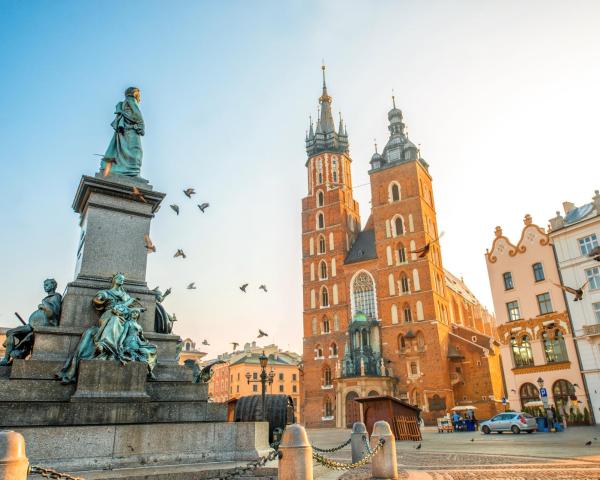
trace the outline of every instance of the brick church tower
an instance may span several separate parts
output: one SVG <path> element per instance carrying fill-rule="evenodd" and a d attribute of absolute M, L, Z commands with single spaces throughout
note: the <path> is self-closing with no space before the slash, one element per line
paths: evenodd
<path fill-rule="evenodd" d="M 331 110 L 331 98 L 328 94 L 323 66 L 323 92 L 319 99 L 320 112 L 315 129 L 311 123 L 306 139 L 308 183 L 308 194 L 302 201 L 302 228 L 304 313 L 303 317 L 304 335 L 303 356 L 304 376 L 303 417 L 307 427 L 348 426 L 360 419 L 360 410 L 355 398 L 370 395 L 392 395 L 423 408 L 423 417 L 430 422 L 462 400 L 478 405 L 478 414 L 494 413 L 502 397 L 501 379 L 491 379 L 500 366 L 497 345 L 491 335 L 493 319 L 461 281 L 443 269 L 438 231 L 429 165 L 421 158 L 420 151 L 407 137 L 402 113 L 394 104 L 388 115 L 390 137 L 381 154 L 376 151 L 370 160 L 371 213 L 362 230 L 358 205 L 353 199 L 347 131 L 341 119 L 336 132 Z M 420 256 L 418 251 L 431 243 L 429 254 Z M 463 374 L 469 369 L 469 379 Z"/>

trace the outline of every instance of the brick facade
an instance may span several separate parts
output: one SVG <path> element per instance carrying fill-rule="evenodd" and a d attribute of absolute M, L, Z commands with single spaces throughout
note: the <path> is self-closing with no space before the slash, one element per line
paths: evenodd
<path fill-rule="evenodd" d="M 432 243 L 429 254 L 421 258 L 414 252 L 438 237 L 438 232 L 431 176 L 417 149 L 413 146 L 414 158 L 385 164 L 371 163 L 370 180 L 372 202 L 370 216 L 362 230 L 358 205 L 352 196 L 351 161 L 346 144 L 326 141 L 346 130 L 323 127 L 332 99 L 325 92 L 321 99 L 321 115 L 314 135 L 312 125 L 307 141 L 308 194 L 302 201 L 302 241 L 304 300 L 304 333 L 303 356 L 304 373 L 303 418 L 308 427 L 345 426 L 352 418 L 352 397 L 378 393 L 396 395 L 420 406 L 427 421 L 432 421 L 456 404 L 464 402 L 475 403 L 482 411 L 493 413 L 502 396 L 502 391 L 497 344 L 492 337 L 493 319 L 472 295 L 463 283 L 444 270 L 439 243 Z M 369 337 L 381 367 L 376 374 L 362 375 L 358 378 L 342 374 L 342 364 L 348 339 L 347 331 L 358 308 L 353 285 L 362 271 L 372 279 L 375 301 L 374 324 Z M 395 108 L 390 114 L 392 136 L 390 142 L 404 134 L 393 123 L 401 112 Z M 462 339 L 477 336 L 479 343 Z M 325 139 L 319 146 L 319 131 Z"/>

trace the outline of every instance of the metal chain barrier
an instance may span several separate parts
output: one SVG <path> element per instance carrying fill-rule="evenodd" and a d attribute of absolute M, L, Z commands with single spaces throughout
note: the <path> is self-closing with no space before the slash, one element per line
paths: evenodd
<path fill-rule="evenodd" d="M 84 480 L 83 478 L 70 475 L 66 473 L 62 473 L 50 468 L 46 468 L 34 465 L 30 465 L 28 474 L 38 474 L 46 478 L 58 480 L 62 479 L 67 480 Z"/>
<path fill-rule="evenodd" d="M 243 474 L 248 473 L 256 469 L 264 466 L 267 462 L 272 461 L 279 458 L 280 453 L 276 450 L 273 450 L 266 455 L 257 459 L 257 460 L 250 462 L 244 466 L 236 467 L 231 471 L 226 473 L 220 474 L 214 477 L 209 477 L 205 480 L 226 480 L 235 478 Z"/>
<path fill-rule="evenodd" d="M 369 441 L 367 439 L 366 435 L 362 435 L 362 439 L 364 443 L 366 451 L 370 454 L 372 452 Z"/>
<path fill-rule="evenodd" d="M 347 463 L 338 462 L 332 459 L 328 459 L 321 455 L 313 452 L 313 459 L 318 463 L 324 466 L 333 470 L 339 470 L 339 471 L 355 469 L 365 465 L 375 456 L 385 443 L 385 439 L 380 439 L 374 449 L 369 452 L 365 457 L 357 462 L 349 464 Z"/>
<path fill-rule="evenodd" d="M 342 449 L 351 443 L 351 439 L 350 437 L 347 441 L 340 445 L 339 446 L 327 449 L 322 449 L 317 447 L 313 445 L 311 445 L 314 451 L 320 452 L 323 453 L 332 453 Z"/>

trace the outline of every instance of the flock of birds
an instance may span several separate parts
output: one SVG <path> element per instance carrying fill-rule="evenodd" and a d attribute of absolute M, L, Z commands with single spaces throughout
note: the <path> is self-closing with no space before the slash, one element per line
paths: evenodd
<path fill-rule="evenodd" d="M 144 238 L 144 245 L 148 254 L 157 252 L 156 246 L 152 241 L 149 235 L 145 233 Z M 131 193 L 133 198 L 143 203 L 147 203 L 147 201 L 143 194 L 138 188 L 134 186 Z M 183 190 L 183 192 L 190 200 L 196 193 L 195 188 L 189 187 Z M 187 257 L 183 249 L 178 248 L 173 256 L 175 258 L 181 257 L 182 259 L 186 259 Z M 205 202 L 196 205 L 202 213 L 205 213 L 206 209 L 210 207 L 210 203 Z M 180 212 L 179 204 L 170 204 L 170 207 L 178 216 Z M 239 288 L 243 293 L 247 293 L 247 288 L 250 283 L 244 283 Z M 187 285 L 186 289 L 191 290 L 197 289 L 195 282 L 192 282 Z M 269 335 L 261 329 L 259 329 L 257 338 L 261 338 Z M 268 293 L 267 285 L 262 284 L 257 288 L 267 293 Z M 229 342 L 233 347 L 234 352 L 240 344 L 237 342 Z M 208 346 L 210 345 L 207 339 L 203 339 L 202 345 Z M 170 287 L 163 296 L 164 299 L 171 291 Z"/>

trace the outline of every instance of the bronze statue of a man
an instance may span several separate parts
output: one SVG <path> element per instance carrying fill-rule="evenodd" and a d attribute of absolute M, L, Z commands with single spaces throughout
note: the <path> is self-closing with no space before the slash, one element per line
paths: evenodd
<path fill-rule="evenodd" d="M 143 154 L 141 138 L 145 133 L 145 124 L 139 106 L 141 95 L 138 87 L 129 87 L 125 92 L 125 99 L 117 104 L 115 108 L 115 118 L 111 125 L 114 130 L 114 134 L 101 162 L 101 170 L 105 176 L 117 174 L 119 175 L 139 177 L 141 168 Z"/>
<path fill-rule="evenodd" d="M 6 339 L 3 345 L 6 349 L 5 357 L 0 362 L 0 366 L 12 364 L 13 360 L 25 358 L 31 353 L 34 343 L 34 328 L 40 326 L 57 326 L 60 319 L 62 296 L 58 293 L 56 293 L 57 283 L 54 279 L 45 279 L 43 286 L 47 295 L 38 306 L 38 309 L 30 315 L 27 324 L 7 330 Z"/>

